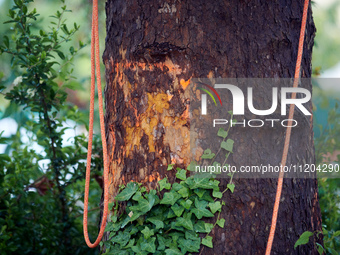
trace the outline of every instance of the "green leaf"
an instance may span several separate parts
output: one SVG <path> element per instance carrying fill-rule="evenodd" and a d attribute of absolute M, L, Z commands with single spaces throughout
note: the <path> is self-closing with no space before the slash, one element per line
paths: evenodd
<path fill-rule="evenodd" d="M 166 255 L 183 255 L 181 251 L 178 249 L 174 247 L 170 248 L 165 250 Z"/>
<path fill-rule="evenodd" d="M 332 255 L 338 255 L 338 252 L 335 250 L 331 248 L 327 248 L 328 252 Z"/>
<path fill-rule="evenodd" d="M 324 254 L 325 251 L 322 245 L 318 243 L 316 243 L 317 247 L 317 250 L 320 255 Z"/>
<path fill-rule="evenodd" d="M 169 171 L 173 169 L 174 164 L 169 164 L 167 168 L 167 171 Z"/>
<path fill-rule="evenodd" d="M 210 159 L 214 158 L 215 154 L 213 153 L 212 152 L 210 149 L 206 149 L 201 157 L 203 159 Z"/>
<path fill-rule="evenodd" d="M 199 178 L 196 177 L 192 178 L 188 178 L 187 180 L 187 184 L 188 184 L 190 189 L 202 188 L 205 189 L 214 189 L 214 184 L 211 182 L 209 182 L 209 178 Z"/>
<path fill-rule="evenodd" d="M 164 196 L 160 203 L 161 204 L 167 204 L 174 205 L 174 204 L 181 196 L 181 195 L 174 191 L 170 191 L 172 192 L 168 192 L 164 193 Z"/>
<path fill-rule="evenodd" d="M 199 252 L 200 244 L 201 243 L 200 238 L 196 238 L 195 240 L 185 239 L 179 239 L 178 244 L 179 242 L 179 247 L 180 247 L 184 255 L 187 252 Z"/>
<path fill-rule="evenodd" d="M 135 194 L 138 189 L 138 185 L 134 182 L 131 182 L 127 184 L 126 188 L 115 197 L 115 200 L 120 201 L 125 201 L 129 200 L 132 196 L 133 195 Z"/>
<path fill-rule="evenodd" d="M 44 51 L 42 51 L 41 55 L 41 59 L 45 59 L 46 57 L 46 52 Z"/>
<path fill-rule="evenodd" d="M 339 236 L 340 236 L 340 230 L 336 231 L 333 235 L 334 237 Z"/>
<path fill-rule="evenodd" d="M 213 224 L 209 223 L 205 223 L 204 221 L 200 220 L 198 221 L 197 222 L 194 227 L 195 231 L 195 232 L 202 233 L 210 233 L 210 232 L 213 228 Z"/>
<path fill-rule="evenodd" d="M 220 137 L 225 138 L 228 136 L 228 132 L 223 129 L 224 128 L 219 128 L 217 135 Z"/>
<path fill-rule="evenodd" d="M 155 202 L 155 200 L 153 197 L 150 201 L 146 199 L 142 198 L 138 200 L 138 204 L 134 206 L 129 207 L 130 210 L 134 212 L 138 212 L 137 211 L 145 213 L 149 211 L 150 211 L 153 206 Z"/>
<path fill-rule="evenodd" d="M 202 244 L 210 248 L 213 248 L 212 237 L 210 236 L 206 236 L 206 237 L 202 239 Z"/>
<path fill-rule="evenodd" d="M 156 229 L 164 228 L 164 224 L 163 221 L 162 221 L 156 217 L 153 217 L 149 218 L 146 220 L 152 223 L 156 226 Z"/>
<path fill-rule="evenodd" d="M 186 170 L 182 169 L 180 170 L 176 173 L 176 177 L 181 180 L 183 180 L 183 181 L 187 179 L 186 174 Z"/>
<path fill-rule="evenodd" d="M 128 233 L 124 233 L 121 231 L 119 231 L 118 235 L 114 236 L 111 240 L 112 242 L 117 243 L 123 246 L 125 246 L 128 242 L 130 239 L 130 235 Z"/>
<path fill-rule="evenodd" d="M 63 60 L 65 59 L 65 55 L 63 54 L 64 53 L 58 50 L 56 50 L 57 53 L 59 57 Z"/>
<path fill-rule="evenodd" d="M 179 194 L 181 194 L 182 197 L 185 198 L 189 196 L 189 189 L 186 187 L 184 187 L 177 191 Z"/>
<path fill-rule="evenodd" d="M 229 183 L 228 185 L 227 183 L 227 189 L 228 187 L 233 194 L 235 186 L 233 183 Z"/>
<path fill-rule="evenodd" d="M 234 141 L 230 139 L 227 139 L 227 141 L 222 141 L 221 145 L 221 149 L 222 148 L 230 152 L 233 152 L 233 147 Z"/>
<path fill-rule="evenodd" d="M 116 203 L 112 202 L 108 204 L 108 209 L 111 211 L 113 207 L 115 204 Z"/>
<path fill-rule="evenodd" d="M 144 228 L 145 229 L 140 232 L 143 233 L 145 239 L 147 239 L 151 237 L 153 234 L 154 236 L 154 230 L 152 229 L 150 230 L 147 226 Z"/>
<path fill-rule="evenodd" d="M 135 239 L 131 239 L 128 244 L 124 247 L 124 249 L 131 248 L 133 247 L 135 243 Z"/>
<path fill-rule="evenodd" d="M 309 231 L 305 231 L 296 242 L 294 246 L 294 248 L 295 250 L 297 246 L 306 244 L 309 242 L 309 238 L 314 235 L 313 234 L 313 233 Z"/>
<path fill-rule="evenodd" d="M 213 197 L 218 198 L 222 198 L 222 194 L 223 196 L 222 192 L 218 191 L 216 191 L 214 190 L 212 194 Z"/>
<path fill-rule="evenodd" d="M 171 208 L 174 212 L 177 217 L 180 217 L 182 214 L 184 210 L 184 207 L 175 203 Z"/>
<path fill-rule="evenodd" d="M 132 199 L 136 201 L 143 199 L 142 193 L 139 191 L 138 191 L 133 195 Z"/>
<path fill-rule="evenodd" d="M 213 203 L 212 202 L 207 205 L 209 206 L 211 211 L 213 214 L 218 211 L 221 211 L 222 206 L 220 202 L 218 201 L 217 201 Z"/>
<path fill-rule="evenodd" d="M 199 198 L 202 198 L 204 194 L 206 191 L 205 189 L 195 189 L 194 192 L 195 193 L 197 194 Z"/>
<path fill-rule="evenodd" d="M 157 238 L 158 244 L 157 250 L 165 250 L 165 238 L 161 235 L 157 234 Z"/>
<path fill-rule="evenodd" d="M 194 208 L 190 211 L 193 212 L 199 220 L 200 219 L 203 217 L 212 217 L 214 216 L 206 207 L 208 203 L 209 202 L 203 201 L 199 201 L 196 197 L 195 200 L 195 207 L 197 208 Z"/>
<path fill-rule="evenodd" d="M 145 251 L 152 253 L 155 253 L 156 249 L 155 243 L 156 237 L 153 237 L 149 239 L 145 242 L 142 242 L 141 244 L 141 248 L 144 252 Z"/>
<path fill-rule="evenodd" d="M 180 184 L 176 182 L 174 184 L 173 182 L 172 188 L 174 191 L 178 191 L 183 188 L 183 185 Z"/>
<path fill-rule="evenodd" d="M 192 215 L 191 213 L 187 213 L 187 214 L 183 216 L 185 217 L 178 217 L 176 220 L 176 226 L 181 226 L 187 229 L 192 230 L 193 230 L 193 225 L 191 219 L 191 215 Z"/>
<path fill-rule="evenodd" d="M 167 178 L 163 178 L 162 180 L 158 181 L 158 182 L 160 186 L 160 191 L 164 190 L 162 189 L 167 189 L 167 190 L 171 189 L 171 184 L 169 183 L 168 182 Z"/>
<path fill-rule="evenodd" d="M 3 41 L 6 47 L 9 48 L 9 40 L 8 36 L 4 35 L 3 37 Z"/>
<path fill-rule="evenodd" d="M 188 199 L 189 200 L 183 200 L 179 203 L 186 209 L 189 209 L 191 206 L 193 202 L 192 201 Z"/>
<path fill-rule="evenodd" d="M 226 220 L 222 218 L 218 220 L 217 220 L 216 224 L 222 228 L 224 228 L 225 221 Z"/>

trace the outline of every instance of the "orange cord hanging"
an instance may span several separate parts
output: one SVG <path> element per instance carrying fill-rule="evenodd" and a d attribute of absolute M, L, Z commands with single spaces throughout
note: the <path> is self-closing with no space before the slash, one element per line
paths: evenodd
<path fill-rule="evenodd" d="M 96 247 L 100 242 L 103 236 L 107 220 L 108 212 L 108 168 L 107 147 L 105 133 L 104 119 L 103 108 L 102 89 L 101 85 L 100 64 L 100 60 L 98 26 L 98 0 L 93 0 L 92 26 L 91 39 L 91 90 L 90 103 L 89 126 L 89 131 L 88 152 L 87 156 L 86 177 L 85 188 L 84 201 L 84 205 L 83 228 L 85 240 L 88 246 L 92 248 Z M 88 204 L 89 189 L 90 179 L 91 161 L 92 149 L 94 108 L 95 88 L 95 78 L 97 78 L 98 96 L 101 135 L 103 151 L 104 171 L 103 175 L 104 177 L 104 208 L 100 231 L 96 240 L 92 245 L 89 239 L 87 226 Z"/>
<path fill-rule="evenodd" d="M 270 255 L 276 228 L 278 212 L 283 182 L 284 173 L 282 170 L 286 164 L 289 147 L 290 142 L 292 121 L 294 114 L 295 105 L 291 103 L 290 107 L 288 120 L 289 119 L 285 140 L 282 158 L 281 163 L 281 169 L 278 180 L 276 196 L 273 210 L 272 221 L 270 232 L 268 239 L 266 251 L 265 255 Z M 295 73 L 293 86 L 294 88 L 298 87 L 299 82 L 301 65 L 303 50 L 304 39 L 306 26 L 307 15 L 309 3 L 309 0 L 305 0 L 304 5 L 300 34 L 298 49 L 298 53 L 296 63 Z M 294 91 L 291 98 L 294 99 L 296 98 L 296 94 Z"/>

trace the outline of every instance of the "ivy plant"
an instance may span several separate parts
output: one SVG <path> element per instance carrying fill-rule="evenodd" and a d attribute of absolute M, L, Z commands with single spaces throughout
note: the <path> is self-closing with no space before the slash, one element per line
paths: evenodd
<path fill-rule="evenodd" d="M 222 199 L 223 194 L 228 190 L 233 193 L 235 186 L 232 181 L 232 175 L 226 189 L 222 190 L 220 184 L 215 175 L 209 173 L 209 177 L 196 174 L 187 175 L 191 165 L 188 166 L 187 170 L 179 168 L 174 169 L 174 165 L 168 165 L 168 171 L 176 171 L 174 183 L 170 184 L 167 177 L 159 180 L 157 188 L 149 191 L 140 183 L 130 182 L 125 186 L 120 186 L 121 190 L 115 198 L 115 202 L 110 204 L 110 210 L 114 209 L 114 214 L 104 230 L 110 232 L 108 239 L 100 244 L 107 255 L 112 254 L 156 254 L 177 255 L 198 252 L 206 247 L 213 248 L 213 238 L 210 234 L 215 227 L 224 228 L 225 220 L 221 216 L 222 207 L 226 204 Z M 232 151 L 233 140 L 227 138 L 229 132 L 219 128 L 217 136 L 222 137 L 220 148 L 216 154 L 212 153 L 210 149 L 205 150 L 202 159 L 214 160 L 217 155 L 223 150 L 227 152 L 224 164 Z M 118 208 L 122 201 L 125 205 L 125 211 L 118 215 Z M 209 218 L 214 218 L 213 223 L 209 223 Z"/>
<path fill-rule="evenodd" d="M 221 191 L 219 186 L 220 182 L 214 178 L 202 178 L 194 176 L 187 177 L 185 169 L 176 168 L 176 181 L 172 184 L 168 182 L 168 178 L 166 177 L 159 181 L 157 189 L 148 191 L 140 183 L 132 182 L 128 183 L 116 197 L 116 202 L 111 204 L 111 209 L 115 206 L 115 213 L 111 218 L 111 222 L 107 223 L 106 231 L 110 232 L 109 240 L 102 242 L 106 250 L 105 254 L 185 254 L 188 252 L 199 252 L 201 244 L 211 248 L 213 247 L 212 236 L 209 235 L 215 226 L 223 228 L 226 220 L 220 217 L 222 206 L 226 204 L 221 200 L 222 196 L 229 188 Z M 119 202 L 126 201 L 125 212 L 118 216 L 117 214 Z M 213 216 L 216 220 L 213 224 L 205 221 Z M 203 233 L 203 237 L 199 236 Z M 169 169 L 172 169 L 171 164 Z"/>

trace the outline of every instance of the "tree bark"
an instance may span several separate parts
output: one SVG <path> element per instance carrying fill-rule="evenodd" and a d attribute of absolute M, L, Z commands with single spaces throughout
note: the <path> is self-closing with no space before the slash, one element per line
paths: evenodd
<path fill-rule="evenodd" d="M 107 137 L 110 160 L 110 195 L 113 202 L 119 185 L 133 180 L 142 183 L 149 188 L 155 188 L 157 181 L 169 174 L 166 170 L 168 164 L 173 163 L 181 167 L 186 167 L 190 159 L 190 148 L 189 94 L 186 88 L 192 78 L 252 78 L 289 78 L 294 76 L 298 41 L 302 16 L 303 1 L 217 0 L 160 1 L 154 0 L 108 0 L 106 4 L 107 24 L 106 48 L 103 57 L 106 69 L 106 119 Z M 223 199 L 227 203 L 221 214 L 226 220 L 225 229 L 215 228 L 212 233 L 214 248 L 204 248 L 203 254 L 264 254 L 270 227 L 277 183 L 277 179 L 235 179 L 236 188 L 233 194 L 225 193 Z M 309 243 L 294 250 L 294 243 L 304 231 L 321 231 L 321 218 L 318 201 L 317 179 L 285 179 L 284 184 L 272 254 L 317 254 L 315 242 L 322 243 L 322 237 L 312 237 Z M 270 131 L 236 129 L 230 133 L 235 142 L 235 150 L 228 162 L 236 166 L 257 163 L 267 158 L 272 162 L 280 162 L 286 129 Z M 287 163 L 315 163 L 312 122 L 293 130 Z M 302 67 L 302 77 L 311 77 L 311 59 L 315 30 L 310 7 L 308 15 Z M 221 180 L 222 187 L 226 187 L 227 181 Z M 312 90 L 311 84 L 307 89 Z"/>

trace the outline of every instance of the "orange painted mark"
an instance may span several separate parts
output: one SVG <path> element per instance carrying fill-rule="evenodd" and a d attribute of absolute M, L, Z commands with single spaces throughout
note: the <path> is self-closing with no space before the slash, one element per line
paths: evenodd
<path fill-rule="evenodd" d="M 164 93 L 160 93 L 155 96 L 154 97 L 151 93 L 147 93 L 148 98 L 148 102 L 149 108 L 154 107 L 155 110 L 160 113 L 163 113 L 164 108 L 165 109 L 169 109 L 168 96 L 168 95 Z"/>
<path fill-rule="evenodd" d="M 189 106 L 187 103 L 186 108 L 187 109 L 183 112 L 182 117 L 186 119 L 190 118 L 189 117 Z"/>
<path fill-rule="evenodd" d="M 183 79 L 180 80 L 180 84 L 182 87 L 184 91 L 190 83 L 190 79 L 189 79 L 186 81 Z"/>

